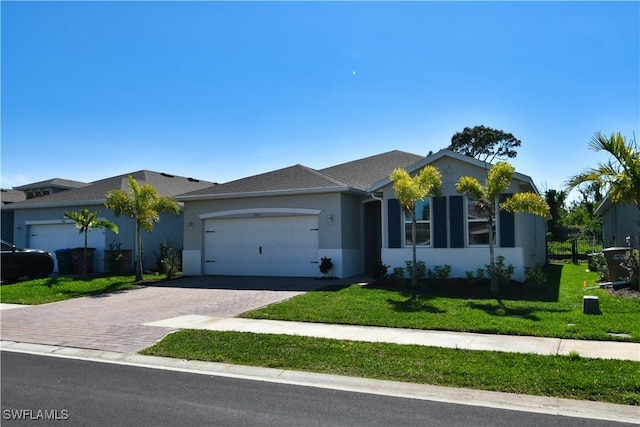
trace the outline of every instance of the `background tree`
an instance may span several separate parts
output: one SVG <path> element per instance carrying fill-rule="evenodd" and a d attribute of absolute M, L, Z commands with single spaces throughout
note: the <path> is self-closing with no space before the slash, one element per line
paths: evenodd
<path fill-rule="evenodd" d="M 472 206 L 476 211 L 485 215 L 489 226 L 489 243 L 491 292 L 498 295 L 500 291 L 495 272 L 494 235 L 494 226 L 496 214 L 496 208 L 500 195 L 506 191 L 511 184 L 515 168 L 506 162 L 498 162 L 488 170 L 485 188 L 475 177 L 465 176 L 461 177 L 456 184 L 456 190 L 472 200 Z M 529 192 L 523 192 L 514 194 L 502 202 L 499 207 L 509 212 L 526 212 L 547 218 L 549 214 L 549 207 L 546 201 L 539 195 Z"/>
<path fill-rule="evenodd" d="M 136 245 L 136 281 L 143 280 L 142 249 L 141 230 L 143 229 L 150 233 L 153 231 L 153 224 L 159 221 L 159 212 L 169 212 L 179 216 L 180 210 L 179 205 L 174 199 L 159 195 L 155 187 L 148 184 L 140 185 L 133 177 L 129 176 L 129 192 L 127 193 L 120 190 L 113 190 L 108 192 L 105 197 L 105 206 L 109 209 L 113 210 L 116 216 L 124 215 L 133 219 L 135 223 Z"/>
<path fill-rule="evenodd" d="M 613 157 L 605 163 L 601 163 L 596 166 L 570 178 L 566 184 L 569 191 L 585 183 L 596 184 L 605 190 L 613 204 L 635 204 L 638 210 L 636 234 L 636 243 L 640 251 L 640 153 L 636 141 L 628 141 L 619 133 L 614 133 L 608 138 L 599 131 L 592 138 L 589 144 L 589 148 L 595 151 L 605 151 Z M 636 277 L 640 278 L 640 272 L 636 271 Z M 640 283 L 636 283 L 636 287 L 640 288 Z"/>
<path fill-rule="evenodd" d="M 565 218 L 563 223 L 566 229 L 575 235 L 601 239 L 602 235 L 602 217 L 595 214 L 596 207 L 602 202 L 603 198 L 601 190 L 601 184 L 597 183 L 588 183 L 576 187 L 582 199 L 574 201 L 571 205 Z"/>
<path fill-rule="evenodd" d="M 395 169 L 390 176 L 396 194 L 396 198 L 405 211 L 411 215 L 412 221 L 412 272 L 411 283 L 414 288 L 418 286 L 417 267 L 416 238 L 416 203 L 421 200 L 431 195 L 439 196 L 441 191 L 442 179 L 440 171 L 434 167 L 429 165 L 424 167 L 420 173 L 416 177 L 411 177 L 405 169 L 399 168 Z"/>
<path fill-rule="evenodd" d="M 454 134 L 451 140 L 451 144 L 447 149 L 490 163 L 495 159 L 513 158 L 517 156 L 517 151 L 514 149 L 521 146 L 521 141 L 509 133 L 483 126 L 476 126 L 472 128 L 465 127 L 463 131 Z"/>
<path fill-rule="evenodd" d="M 554 240 L 564 240 L 566 233 L 563 226 L 563 221 L 566 214 L 565 209 L 565 205 L 567 194 L 565 191 L 559 191 L 552 189 L 550 189 L 545 192 L 545 200 L 549 206 L 550 210 L 550 216 L 547 222 L 549 232 Z"/>
<path fill-rule="evenodd" d="M 107 228 L 117 234 L 119 230 L 117 225 L 105 219 L 98 218 L 99 212 L 91 212 L 86 208 L 79 212 L 73 211 L 64 213 L 64 217 L 75 221 L 78 232 L 84 234 L 84 239 L 83 262 L 82 273 L 87 275 L 87 260 L 88 232 L 97 229 Z"/>

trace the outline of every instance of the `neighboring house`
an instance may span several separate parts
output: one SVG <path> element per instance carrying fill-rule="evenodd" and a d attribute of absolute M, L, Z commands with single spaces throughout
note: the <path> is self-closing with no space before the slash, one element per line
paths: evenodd
<path fill-rule="evenodd" d="M 605 248 L 610 247 L 627 247 L 629 243 L 634 248 L 638 246 L 638 207 L 630 203 L 624 204 L 613 204 L 607 195 L 595 210 L 595 214 L 603 217 L 603 224 L 602 228 L 603 234 L 603 244 Z M 630 239 L 630 242 L 625 241 L 628 235 Z"/>
<path fill-rule="evenodd" d="M 24 192 L 11 189 L 0 189 L 0 201 L 2 206 L 0 222 L 1 226 L 1 239 L 10 242 L 13 240 L 13 230 L 14 216 L 12 211 L 5 211 L 3 206 L 22 201 L 27 199 Z"/>
<path fill-rule="evenodd" d="M 13 243 L 20 247 L 29 247 L 48 250 L 53 253 L 57 250 L 84 247 L 84 236 L 77 232 L 74 221 L 64 218 L 64 211 L 80 211 L 84 208 L 99 212 L 100 217 L 116 223 L 119 228 L 119 235 L 104 229 L 91 231 L 88 236 L 88 246 L 96 249 L 94 257 L 94 272 L 104 272 L 104 251 L 112 244 L 120 244 L 122 249 L 134 250 L 135 226 L 133 220 L 123 216 L 116 218 L 113 213 L 104 206 L 105 194 L 111 190 L 118 189 L 128 192 L 128 176 L 130 175 L 142 185 L 147 184 L 154 186 L 161 195 L 171 197 L 187 192 L 211 186 L 215 183 L 146 170 L 142 170 L 93 182 L 74 188 L 41 196 L 2 206 L 3 216 L 5 211 L 13 213 Z M 155 259 L 154 252 L 159 253 L 160 243 L 166 240 L 179 247 L 183 238 L 183 224 L 182 215 L 178 216 L 162 213 L 160 222 L 154 227 L 153 233 L 142 232 L 144 253 L 143 265 L 155 268 Z M 54 272 L 59 268 L 56 261 Z"/>
<path fill-rule="evenodd" d="M 426 203 L 434 208 L 421 211 L 427 213 L 421 220 L 422 233 L 418 248 L 419 259 L 424 259 L 428 266 L 451 264 L 453 276 L 463 277 L 465 272 L 483 267 L 488 263 L 489 251 L 486 241 L 486 224 L 468 214 L 466 199 L 455 191 L 455 183 L 461 175 L 472 175 L 484 182 L 487 164 L 445 149 L 428 157 L 397 151 L 393 151 L 319 170 L 297 165 L 184 194 L 175 199 L 184 202 L 185 226 L 183 258 L 183 270 L 186 275 L 208 275 L 319 276 L 319 261 L 324 256 L 332 259 L 334 268 L 331 274 L 339 278 L 368 273 L 377 261 L 393 266 L 405 267 L 405 261 L 411 259 L 411 246 L 405 230 L 409 223 L 404 219 L 389 179 L 390 172 L 399 167 L 415 172 L 431 163 L 443 172 L 443 197 Z M 546 221 L 529 214 L 501 214 L 497 221 L 497 235 L 496 254 L 505 256 L 506 262 L 516 266 L 515 279 L 524 278 L 524 266 L 546 262 Z M 531 179 L 525 175 L 515 174 L 510 192 L 537 191 Z"/>
<path fill-rule="evenodd" d="M 36 197 L 40 197 L 76 188 L 80 188 L 89 185 L 89 184 L 82 182 L 57 178 L 12 188 L 15 190 L 23 191 L 27 199 L 31 199 Z"/>
<path fill-rule="evenodd" d="M 68 190 L 74 188 L 78 188 L 87 185 L 86 183 L 69 180 L 54 178 L 54 179 L 21 186 L 10 189 L 1 189 L 1 202 L 3 206 L 13 203 L 46 195 Z M 2 239 L 9 242 L 13 241 L 14 218 L 12 211 L 2 210 L 2 216 L 1 220 L 2 224 Z"/>

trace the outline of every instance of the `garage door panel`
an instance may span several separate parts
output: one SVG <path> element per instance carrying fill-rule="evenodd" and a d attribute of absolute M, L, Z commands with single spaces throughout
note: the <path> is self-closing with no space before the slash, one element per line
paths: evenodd
<path fill-rule="evenodd" d="M 208 220 L 205 224 L 205 274 L 232 275 L 300 276 L 306 277 L 317 275 L 318 239 L 317 216 L 297 216 L 293 217 L 283 217 L 216 219 Z"/>
<path fill-rule="evenodd" d="M 31 248 L 41 249 L 46 250 L 52 253 L 54 260 L 54 271 L 58 271 L 57 257 L 55 255 L 55 250 L 84 247 L 84 234 L 78 233 L 74 223 L 56 223 L 54 224 L 37 224 L 29 226 L 29 241 L 27 245 Z M 103 257 L 105 242 L 105 230 L 93 230 L 88 232 L 87 241 L 88 248 L 96 248 L 94 255 L 94 271 L 103 271 L 102 261 Z"/>

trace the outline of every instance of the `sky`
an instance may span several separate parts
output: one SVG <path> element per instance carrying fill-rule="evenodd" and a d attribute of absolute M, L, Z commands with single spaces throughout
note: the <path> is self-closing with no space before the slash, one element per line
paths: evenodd
<path fill-rule="evenodd" d="M 294 2 L 150 2 L 25 2 L 1 1 L 1 187 L 8 188 L 55 178 L 88 182 L 145 169 L 221 183 L 297 164 L 319 169 L 395 149 L 422 155 L 448 147 L 453 134 L 480 124 L 510 133 L 523 142 L 516 158 L 509 160 L 519 172 L 530 176 L 540 191 L 563 188 L 567 178 L 610 158 L 589 149 L 588 143 L 596 132 L 620 132 L 629 139 L 640 136 L 640 2 Z"/>

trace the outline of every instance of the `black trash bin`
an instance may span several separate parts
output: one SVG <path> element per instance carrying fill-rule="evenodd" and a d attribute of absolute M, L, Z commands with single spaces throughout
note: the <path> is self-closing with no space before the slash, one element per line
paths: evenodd
<path fill-rule="evenodd" d="M 93 266 L 94 254 L 97 248 L 86 248 L 86 260 L 85 257 L 85 248 L 74 248 L 70 250 L 73 268 L 73 273 L 78 275 L 85 274 L 93 274 Z M 86 262 L 86 269 L 84 268 L 85 264 Z"/>
<path fill-rule="evenodd" d="M 628 271 L 620 265 L 625 261 L 625 257 L 630 248 L 626 247 L 610 247 L 603 250 L 609 273 L 609 281 L 613 282 L 618 281 L 625 280 L 624 278 L 628 275 Z"/>
<path fill-rule="evenodd" d="M 66 275 L 73 274 L 73 263 L 71 255 L 71 249 L 60 249 L 55 251 L 56 257 L 58 265 L 58 275 Z"/>

